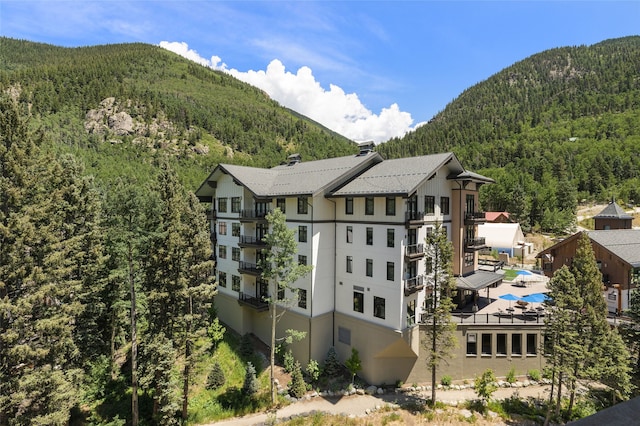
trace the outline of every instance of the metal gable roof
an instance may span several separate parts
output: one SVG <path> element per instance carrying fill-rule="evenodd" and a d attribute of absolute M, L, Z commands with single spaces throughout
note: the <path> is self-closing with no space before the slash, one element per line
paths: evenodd
<path fill-rule="evenodd" d="M 337 190 L 332 192 L 333 196 L 383 195 L 395 194 L 407 196 L 413 193 L 421 183 L 428 179 L 439 169 L 449 163 L 449 167 L 457 172 L 465 171 L 454 154 L 450 152 L 424 156 L 386 160 L 372 167 L 353 180 Z"/>
<path fill-rule="evenodd" d="M 588 234 L 591 239 L 617 256 L 621 259 L 628 263 L 633 267 L 640 267 L 640 229 L 624 229 L 622 230 L 607 230 L 589 231 Z"/>

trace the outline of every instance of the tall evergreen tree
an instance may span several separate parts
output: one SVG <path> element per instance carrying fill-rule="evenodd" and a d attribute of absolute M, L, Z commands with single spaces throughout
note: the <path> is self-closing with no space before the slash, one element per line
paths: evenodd
<path fill-rule="evenodd" d="M 260 263 L 262 270 L 262 277 L 269 282 L 270 290 L 268 301 L 271 320 L 271 343 L 270 360 L 271 374 L 270 378 L 271 386 L 271 401 L 274 406 L 276 398 L 275 391 L 275 362 L 276 328 L 278 317 L 278 304 L 286 305 L 286 300 L 279 299 L 278 295 L 283 293 L 288 289 L 293 290 L 292 285 L 297 280 L 311 273 L 312 265 L 302 265 L 293 259 L 297 251 L 297 244 L 295 238 L 295 231 L 286 226 L 286 217 L 278 207 L 271 212 L 266 217 L 269 224 L 269 231 L 264 240 L 268 247 L 264 252 L 265 256 Z"/>
<path fill-rule="evenodd" d="M 194 195 L 189 195 L 179 182 L 176 174 L 165 162 L 161 162 L 158 176 L 154 186 L 154 191 L 157 195 L 157 203 L 150 215 L 152 219 L 152 232 L 147 249 L 147 259 L 145 277 L 145 289 L 147 298 L 149 333 L 153 334 L 162 333 L 173 346 L 174 351 L 162 351 L 166 355 L 182 355 L 185 360 L 183 375 L 183 419 L 187 416 L 190 369 L 193 364 L 193 344 L 198 336 L 206 334 L 207 320 L 204 316 L 208 311 L 215 289 L 211 275 L 212 266 L 211 251 L 204 212 Z M 160 389 L 156 388 L 156 404 L 161 403 Z"/>
<path fill-rule="evenodd" d="M 428 314 L 427 325 L 425 331 L 428 366 L 431 371 L 432 391 L 432 404 L 436 403 L 436 379 L 437 369 L 442 361 L 451 356 L 452 349 L 457 345 L 455 336 L 456 324 L 452 321 L 451 313 L 453 306 L 452 298 L 455 287 L 455 283 L 452 270 L 453 247 L 447 236 L 444 228 L 439 223 L 433 233 L 425 239 L 425 258 L 429 259 L 433 271 L 427 271 L 427 282 L 431 292 L 426 301 L 426 309 Z"/>
<path fill-rule="evenodd" d="M 74 326 L 83 307 L 77 296 L 82 293 L 81 276 L 75 275 L 73 260 L 78 258 L 82 239 L 82 232 L 74 232 L 62 206 L 65 201 L 66 189 L 56 176 L 61 168 L 55 159 L 43 155 L 39 148 L 40 139 L 29 133 L 26 121 L 14 102 L 1 96 L 0 101 L 0 424 L 67 424 L 71 409 L 77 402 L 81 377 L 79 350 L 74 341 Z"/>

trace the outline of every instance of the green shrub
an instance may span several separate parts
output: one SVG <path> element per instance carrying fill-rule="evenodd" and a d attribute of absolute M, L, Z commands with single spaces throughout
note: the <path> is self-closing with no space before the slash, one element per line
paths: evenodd
<path fill-rule="evenodd" d="M 339 375 L 342 368 L 340 362 L 338 361 L 337 354 L 334 347 L 331 347 L 327 353 L 327 357 L 324 364 L 323 372 L 329 377 L 335 377 Z"/>
<path fill-rule="evenodd" d="M 516 381 L 515 369 L 516 368 L 512 367 L 507 374 L 506 379 L 507 382 L 510 383 L 515 383 Z"/>
<path fill-rule="evenodd" d="M 246 368 L 246 372 L 243 386 L 242 390 L 244 394 L 250 396 L 254 395 L 258 392 L 259 388 L 259 384 L 256 376 L 256 372 L 255 368 L 251 362 L 248 362 Z"/>
<path fill-rule="evenodd" d="M 285 352 L 283 359 L 283 363 L 285 371 L 290 374 L 293 372 L 295 361 L 293 354 L 291 350 L 289 350 Z"/>
<path fill-rule="evenodd" d="M 357 349 L 352 348 L 352 353 L 350 357 L 346 360 L 345 364 L 350 373 L 351 373 L 352 383 L 353 384 L 355 376 L 359 370 L 361 370 L 362 366 Z"/>
<path fill-rule="evenodd" d="M 253 344 L 251 337 L 249 333 L 245 333 L 242 337 L 240 341 L 239 349 L 239 353 L 242 358 L 246 360 L 252 356 L 254 351 Z"/>
<path fill-rule="evenodd" d="M 533 370 L 529 370 L 527 374 L 530 379 L 537 382 L 541 380 L 541 376 L 540 371 L 536 369 L 531 369 Z"/>
<path fill-rule="evenodd" d="M 492 395 L 497 389 L 496 381 L 494 373 L 491 369 L 487 369 L 481 376 L 476 377 L 475 382 L 475 391 L 479 398 L 486 402 L 490 399 Z"/>
<path fill-rule="evenodd" d="M 223 370 L 218 362 L 215 362 L 208 376 L 207 383 L 207 389 L 214 390 L 219 388 L 224 385 L 225 381 L 226 381 Z"/>
<path fill-rule="evenodd" d="M 308 364 L 306 368 L 306 372 L 311 382 L 316 382 L 318 379 L 320 375 L 320 370 L 318 362 L 315 360 L 311 359 Z"/>
<path fill-rule="evenodd" d="M 292 379 L 289 385 L 288 389 L 289 395 L 296 398 L 300 398 L 306 394 L 307 388 L 302 374 L 302 370 L 300 365 L 298 361 L 295 360 L 292 373 Z"/>
<path fill-rule="evenodd" d="M 451 376 L 447 375 L 446 375 L 441 378 L 441 384 L 444 386 L 449 386 L 452 384 L 452 380 Z"/>

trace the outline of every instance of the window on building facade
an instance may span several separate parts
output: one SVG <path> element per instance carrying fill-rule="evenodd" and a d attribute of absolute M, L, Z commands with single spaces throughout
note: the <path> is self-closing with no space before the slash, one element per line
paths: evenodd
<path fill-rule="evenodd" d="M 396 213 L 396 201 L 395 197 L 387 197 L 386 200 L 386 215 L 389 216 L 394 216 Z"/>
<path fill-rule="evenodd" d="M 235 261 L 240 261 L 240 248 L 236 247 L 232 247 L 232 260 Z"/>
<path fill-rule="evenodd" d="M 227 284 L 226 283 L 226 276 L 227 276 L 226 272 L 222 272 L 221 270 L 218 275 L 218 285 L 226 288 Z"/>
<path fill-rule="evenodd" d="M 492 353 L 492 334 L 487 333 L 483 333 L 481 336 L 482 341 L 481 342 L 481 354 L 484 355 L 491 355 Z"/>
<path fill-rule="evenodd" d="M 346 272 L 348 273 L 352 273 L 353 264 L 353 260 L 352 256 L 346 256 Z"/>
<path fill-rule="evenodd" d="M 240 291 L 240 280 L 241 280 L 240 276 L 234 275 L 232 275 L 232 290 L 238 292 Z"/>
<path fill-rule="evenodd" d="M 231 202 L 231 212 L 234 213 L 239 213 L 241 210 L 241 198 L 239 197 L 232 197 Z"/>
<path fill-rule="evenodd" d="M 514 355 L 522 355 L 522 343 L 521 338 L 522 338 L 521 334 L 512 334 L 511 354 Z"/>
<path fill-rule="evenodd" d="M 464 263 L 465 267 L 473 266 L 474 264 L 474 253 L 472 252 L 465 252 L 464 257 Z"/>
<path fill-rule="evenodd" d="M 431 274 L 433 271 L 433 258 L 431 257 L 426 257 L 425 262 L 425 273 L 427 274 Z"/>
<path fill-rule="evenodd" d="M 280 209 L 282 213 L 286 213 L 286 199 L 284 198 L 277 198 L 276 203 L 277 208 L 279 208 Z"/>
<path fill-rule="evenodd" d="M 218 222 L 218 231 L 220 235 L 226 235 L 227 233 L 227 223 L 223 221 L 219 221 L 221 222 Z"/>
<path fill-rule="evenodd" d="M 506 356 L 507 354 L 507 334 L 502 333 L 498 333 L 496 336 L 496 354 L 500 356 Z"/>
<path fill-rule="evenodd" d="M 527 346 L 526 351 L 527 349 L 527 355 L 536 355 L 537 353 L 537 335 L 535 334 L 527 334 Z"/>
<path fill-rule="evenodd" d="M 373 259 L 366 259 L 366 276 L 368 277 L 372 277 L 373 275 Z"/>
<path fill-rule="evenodd" d="M 374 198 L 370 197 L 366 197 L 365 200 L 365 215 L 373 215 L 374 213 Z"/>
<path fill-rule="evenodd" d="M 308 198 L 306 197 L 298 197 L 297 208 L 298 215 L 299 214 L 308 214 Z"/>
<path fill-rule="evenodd" d="M 431 215 L 435 213 L 435 198 L 436 197 L 427 195 L 426 197 L 425 195 L 425 203 L 424 205 L 425 215 Z"/>
<path fill-rule="evenodd" d="M 407 327 L 413 326 L 416 322 L 416 300 L 412 300 L 408 302 L 407 307 Z"/>
<path fill-rule="evenodd" d="M 307 308 L 307 290 L 303 289 L 298 289 L 298 307 L 305 309 Z"/>
<path fill-rule="evenodd" d="M 387 247 L 394 247 L 395 245 L 395 233 L 394 229 L 390 228 L 388 229 L 387 230 Z"/>
<path fill-rule="evenodd" d="M 298 255 L 298 263 L 301 265 L 307 265 L 307 256 L 305 255 Z"/>
<path fill-rule="evenodd" d="M 366 244 L 369 245 L 373 245 L 373 228 L 371 227 L 367 227 L 366 230 Z"/>
<path fill-rule="evenodd" d="M 378 318 L 385 319 L 385 299 L 380 297 L 374 296 L 373 301 L 373 315 Z"/>
<path fill-rule="evenodd" d="M 233 223 L 232 224 L 232 236 L 237 237 L 241 236 L 240 235 L 240 223 L 235 222 Z"/>
<path fill-rule="evenodd" d="M 387 280 L 392 281 L 394 281 L 395 277 L 394 266 L 394 262 L 387 262 Z"/>
<path fill-rule="evenodd" d="M 477 337 L 476 333 L 468 333 L 467 336 L 466 354 L 469 355 L 477 356 Z"/>
<path fill-rule="evenodd" d="M 298 238 L 299 242 L 307 242 L 307 226 L 299 226 L 298 229 Z"/>
<path fill-rule="evenodd" d="M 223 245 L 220 245 L 219 248 L 219 258 L 224 259 L 228 258 L 227 257 L 227 247 Z"/>
<path fill-rule="evenodd" d="M 352 243 L 353 241 L 353 227 L 351 226 L 347 226 L 346 229 L 346 242 L 348 243 Z"/>
<path fill-rule="evenodd" d="M 465 212 L 468 213 L 474 213 L 475 211 L 475 196 L 472 194 L 467 194 L 466 197 L 466 201 Z"/>
<path fill-rule="evenodd" d="M 450 214 L 450 202 L 449 197 L 441 197 L 440 202 L 441 215 L 446 215 Z"/>
<path fill-rule="evenodd" d="M 227 211 L 227 198 L 223 198 L 225 197 L 221 198 L 218 198 L 218 212 L 226 213 Z"/>
<path fill-rule="evenodd" d="M 363 289 L 361 290 L 357 289 L 359 290 L 354 290 L 353 295 L 353 310 L 356 312 L 364 313 L 364 296 Z"/>
<path fill-rule="evenodd" d="M 354 200 L 352 197 L 349 197 L 345 198 L 345 214 L 350 215 L 354 214 L 353 213 Z"/>
<path fill-rule="evenodd" d="M 347 345 L 351 345 L 351 330 L 343 327 L 339 327 L 338 330 L 338 340 L 339 342 Z"/>

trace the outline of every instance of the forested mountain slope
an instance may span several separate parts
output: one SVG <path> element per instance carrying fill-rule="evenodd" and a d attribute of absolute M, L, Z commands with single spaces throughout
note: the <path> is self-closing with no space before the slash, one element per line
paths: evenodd
<path fill-rule="evenodd" d="M 158 153 L 168 155 L 187 187 L 197 186 L 217 162 L 238 163 L 259 166 L 275 166 L 292 153 L 301 153 L 305 160 L 333 157 L 356 152 L 356 146 L 347 139 L 279 105 L 260 90 L 223 73 L 196 64 L 162 48 L 145 44 L 126 44 L 73 48 L 66 48 L 0 37 L 0 87 L 3 92 L 9 92 L 31 111 L 33 127 L 41 126 L 45 131 L 49 149 L 60 152 L 71 152 L 85 161 L 89 172 L 102 179 L 110 179 L 119 174 L 130 175 L 146 181 L 150 173 L 150 158 Z"/>
<path fill-rule="evenodd" d="M 402 157 L 453 150 L 467 167 L 498 179 L 498 185 L 484 188 L 485 209 L 518 211 L 518 204 L 526 211 L 519 212 L 521 219 L 533 224 L 542 222 L 545 210 L 560 210 L 564 201 L 557 199 L 559 182 L 569 186 L 574 198 L 605 200 L 614 197 L 630 202 L 640 203 L 640 36 L 605 41 L 591 46 L 565 47 L 541 52 L 515 64 L 463 92 L 428 123 L 402 138 L 394 139 L 378 146 L 377 151 L 387 158 Z"/>

